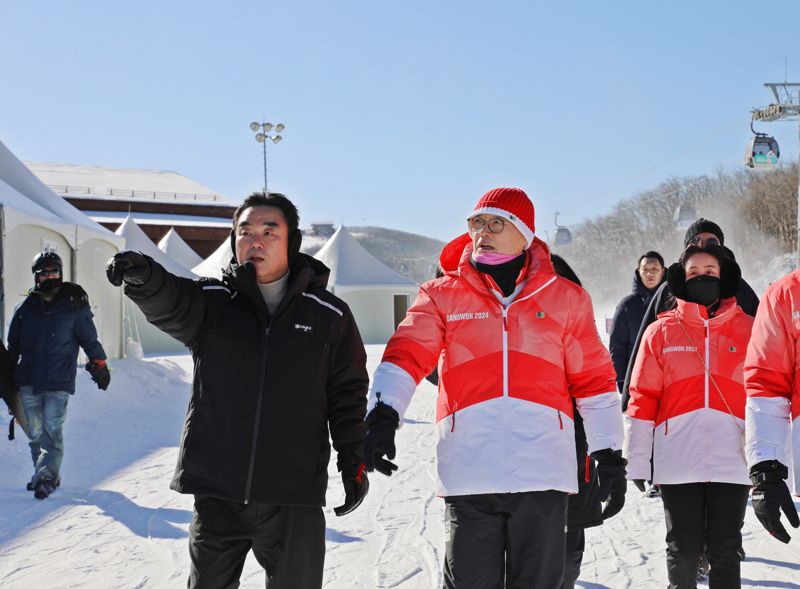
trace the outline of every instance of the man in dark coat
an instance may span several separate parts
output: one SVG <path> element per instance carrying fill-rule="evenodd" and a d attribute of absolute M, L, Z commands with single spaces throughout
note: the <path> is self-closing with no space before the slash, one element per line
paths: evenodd
<path fill-rule="evenodd" d="M 234 258 L 220 280 L 203 278 L 196 281 L 174 276 L 144 254 L 125 250 L 111 259 L 106 272 L 113 285 L 125 284 L 125 294 L 139 306 L 149 321 L 190 348 L 194 359 L 193 387 L 182 437 L 179 458 L 171 488 L 195 497 L 189 544 L 191 562 L 189 588 L 236 587 L 247 555 L 250 549 L 266 572 L 269 587 L 321 588 L 325 548 L 325 522 L 323 513 L 330 453 L 329 433 L 336 451 L 346 496 L 344 506 L 334 509 L 338 516 L 356 509 L 368 491 L 363 462 L 364 422 L 368 384 L 365 349 L 348 305 L 324 289 L 330 272 L 322 263 L 299 252 L 301 239 L 297 209 L 283 194 L 253 193 L 235 210 L 231 239 Z"/>
<path fill-rule="evenodd" d="M 634 274 L 632 293 L 624 297 L 619 303 L 614 314 L 610 336 L 609 347 L 616 374 L 618 391 L 622 390 L 629 359 L 643 318 L 650 302 L 660 284 L 664 281 L 665 269 L 663 257 L 657 251 L 648 251 L 640 257 Z"/>
<path fill-rule="evenodd" d="M 106 365 L 106 355 L 97 337 L 86 293 L 78 284 L 63 281 L 63 266 L 61 258 L 53 251 L 46 250 L 35 257 L 32 266 L 35 284 L 29 294 L 16 310 L 10 323 L 8 335 L 8 351 L 14 367 L 14 377 L 27 421 L 27 430 L 34 469 L 34 474 L 28 486 L 37 499 L 46 499 L 61 483 L 60 470 L 64 452 L 63 429 L 69 397 L 75 392 L 76 368 L 79 347 L 83 349 L 89 359 L 86 367 L 101 389 L 107 388 L 111 376 Z"/>
<path fill-rule="evenodd" d="M 629 389 L 632 369 L 641 340 L 647 327 L 656 320 L 659 313 L 673 309 L 677 304 L 669 289 L 667 282 L 660 286 L 651 300 L 641 324 L 631 353 L 622 389 L 622 410 L 626 411 L 630 393 Z M 721 228 L 714 222 L 700 217 L 687 230 L 684 240 L 684 249 L 691 245 L 702 247 L 709 245 L 720 245 L 724 247 L 724 235 Z M 736 296 L 737 303 L 745 313 L 754 317 L 759 303 L 759 299 L 753 290 L 745 280 L 741 278 Z M 731 249 L 724 248 L 734 262 L 735 257 Z"/>

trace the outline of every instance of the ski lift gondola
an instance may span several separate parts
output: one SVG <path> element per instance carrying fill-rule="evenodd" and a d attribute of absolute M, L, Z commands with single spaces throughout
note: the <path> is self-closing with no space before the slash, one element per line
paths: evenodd
<path fill-rule="evenodd" d="M 555 215 L 555 220 L 554 222 L 556 226 L 555 241 L 555 245 L 567 245 L 571 244 L 572 240 L 572 236 L 570 230 L 564 226 L 560 226 L 557 222 L 557 218 L 560 213 L 556 212 Z"/>
<path fill-rule="evenodd" d="M 676 209 L 674 219 L 679 229 L 687 229 L 697 218 L 698 213 L 694 206 L 685 203 Z"/>
<path fill-rule="evenodd" d="M 753 123 L 751 119 L 751 129 L 753 136 L 749 139 L 745 154 L 744 161 L 745 166 L 752 168 L 765 169 L 770 169 L 777 165 L 780 155 L 779 145 L 775 138 L 764 133 L 758 133 L 753 128 Z"/>

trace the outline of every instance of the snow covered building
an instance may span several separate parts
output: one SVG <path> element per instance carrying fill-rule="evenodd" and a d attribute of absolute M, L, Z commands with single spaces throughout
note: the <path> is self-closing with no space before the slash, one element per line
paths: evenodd
<path fill-rule="evenodd" d="M 33 257 L 45 248 L 55 251 L 63 259 L 63 273 L 65 280 L 77 282 L 87 291 L 99 337 L 109 357 L 121 357 L 123 350 L 122 327 L 122 293 L 105 279 L 105 262 L 123 247 L 124 241 L 92 220 L 53 192 L 26 167 L 4 144 L 0 141 L 0 200 L 2 231 L 0 260 L 2 264 L 2 303 L 0 309 L 4 339 L 15 308 L 22 301 L 33 284 L 31 265 Z"/>
<path fill-rule="evenodd" d="M 112 231 L 116 230 L 128 214 L 154 243 L 158 243 L 172 228 L 201 259 L 209 255 L 230 230 L 232 214 L 238 204 L 191 179 L 171 171 L 28 162 L 29 167 L 46 185 L 95 221 Z"/>
<path fill-rule="evenodd" d="M 417 284 L 389 268 L 371 254 L 342 226 L 314 256 L 330 268 L 331 274 L 328 283 L 328 290 L 346 302 L 351 308 L 364 343 L 373 344 L 385 344 L 393 333 L 396 327 L 404 318 L 412 300 L 418 292 Z"/>

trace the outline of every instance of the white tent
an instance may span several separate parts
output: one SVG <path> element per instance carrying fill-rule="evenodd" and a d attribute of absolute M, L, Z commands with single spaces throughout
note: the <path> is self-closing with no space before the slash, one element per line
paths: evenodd
<path fill-rule="evenodd" d="M 209 277 L 221 279 L 223 269 L 227 268 L 233 258 L 230 242 L 230 238 L 226 238 L 215 251 L 204 260 L 192 268 L 192 271 L 199 276 Z"/>
<path fill-rule="evenodd" d="M 122 247 L 124 241 L 86 216 L 47 188 L 4 144 L 0 141 L 0 200 L 3 210 L 3 241 L 2 254 L 4 303 L 2 307 L 4 334 L 16 307 L 22 300 L 32 284 L 30 265 L 34 256 L 45 248 L 57 251 L 64 263 L 64 278 L 82 285 L 88 294 L 100 340 L 110 358 L 122 355 L 122 294 L 105 279 L 104 272 L 105 262 Z"/>
<path fill-rule="evenodd" d="M 145 353 L 167 353 L 184 351 L 185 347 L 179 342 L 166 334 L 148 322 L 144 315 L 134 303 L 126 299 L 125 304 L 125 335 L 140 342 Z M 192 271 L 175 261 L 157 247 L 129 215 L 116 231 L 117 235 L 123 237 L 126 242 L 126 249 L 140 252 L 149 256 L 165 268 L 169 272 L 178 276 L 195 279 L 196 275 Z"/>
<path fill-rule="evenodd" d="M 164 237 L 158 242 L 158 248 L 186 268 L 191 268 L 197 265 L 203 261 L 202 257 L 195 252 L 172 227 Z"/>
<path fill-rule="evenodd" d="M 365 343 L 386 343 L 400 321 L 404 318 L 411 300 L 418 293 L 418 285 L 412 281 L 389 268 L 363 248 L 344 227 L 340 227 L 314 257 L 326 264 L 331 271 L 327 289 L 345 301 L 351 308 L 363 339 Z"/>

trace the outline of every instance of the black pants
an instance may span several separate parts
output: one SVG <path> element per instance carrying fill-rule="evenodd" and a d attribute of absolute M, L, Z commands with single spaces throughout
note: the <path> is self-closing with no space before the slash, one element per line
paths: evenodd
<path fill-rule="evenodd" d="M 691 483 L 685 484 L 660 486 L 665 510 L 668 576 L 671 589 L 692 589 L 696 587 L 697 562 L 704 547 L 710 565 L 709 588 L 730 589 L 741 587 L 740 570 L 741 561 L 737 551 L 741 544 L 741 529 L 743 525 L 749 490 L 749 486 L 724 483 Z"/>
<path fill-rule="evenodd" d="M 300 507 L 260 504 L 243 504 L 210 497 L 196 495 L 189 544 L 191 567 L 187 586 L 191 589 L 234 589 L 239 587 L 239 580 L 247 554 L 252 549 L 254 556 L 266 572 L 268 589 L 319 589 L 322 585 L 325 545 L 325 520 L 321 507 Z"/>
<path fill-rule="evenodd" d="M 446 550 L 444 569 L 444 589 L 552 589 L 560 587 L 563 580 L 567 494 L 556 491 L 454 496 L 445 498 Z"/>
<path fill-rule="evenodd" d="M 564 577 L 561 589 L 574 589 L 575 583 L 579 577 L 582 560 L 585 548 L 585 530 L 581 528 L 567 531 L 566 536 L 565 562 Z"/>

